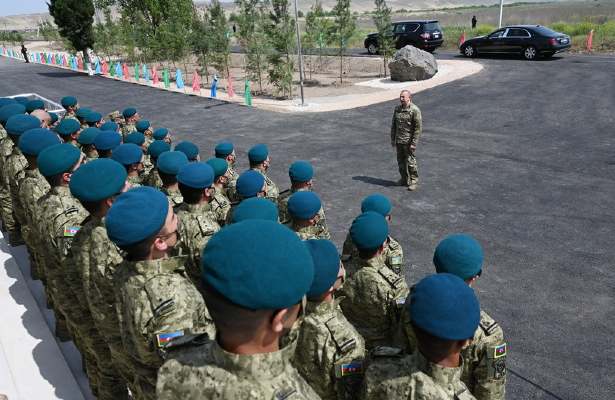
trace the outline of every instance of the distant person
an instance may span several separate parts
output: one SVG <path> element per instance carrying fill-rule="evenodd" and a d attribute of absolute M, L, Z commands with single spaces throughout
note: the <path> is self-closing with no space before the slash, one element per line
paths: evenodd
<path fill-rule="evenodd" d="M 472 27 L 472 29 L 475 29 L 477 24 L 477 20 L 476 16 L 473 16 L 471 21 Z"/>
<path fill-rule="evenodd" d="M 391 145 L 396 148 L 399 171 L 401 178 L 398 183 L 403 186 L 407 186 L 410 191 L 416 190 L 419 181 L 417 163 L 415 155 L 417 144 L 422 131 L 422 119 L 420 110 L 412 101 L 412 97 L 410 91 L 406 90 L 402 90 L 400 94 L 400 105 L 396 107 L 393 115 L 391 129 Z"/>
<path fill-rule="evenodd" d="M 21 52 L 23 56 L 26 63 L 29 63 L 28 53 L 27 52 L 27 48 L 26 48 L 24 43 L 22 43 L 21 48 Z"/>

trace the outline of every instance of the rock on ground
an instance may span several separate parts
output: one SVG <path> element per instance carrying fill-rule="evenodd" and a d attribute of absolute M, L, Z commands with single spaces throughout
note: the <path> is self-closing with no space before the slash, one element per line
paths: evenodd
<path fill-rule="evenodd" d="M 437 62 L 435 58 L 432 54 L 410 45 L 407 45 L 396 52 L 393 59 L 389 64 L 391 80 L 396 81 L 416 81 L 429 79 L 437 73 L 438 69 Z"/>

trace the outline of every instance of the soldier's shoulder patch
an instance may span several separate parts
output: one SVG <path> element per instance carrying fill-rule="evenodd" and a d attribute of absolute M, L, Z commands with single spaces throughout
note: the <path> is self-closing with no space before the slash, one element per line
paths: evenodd
<path fill-rule="evenodd" d="M 178 330 L 173 332 L 160 333 L 156 334 L 156 339 L 157 345 L 160 349 L 161 348 L 165 347 L 170 341 L 176 338 L 184 336 L 184 331 L 182 330 Z"/>
<path fill-rule="evenodd" d="M 364 373 L 364 364 L 362 360 L 357 360 L 347 363 L 340 363 L 335 365 L 335 374 L 336 378 L 341 378 L 345 377 L 350 376 L 360 375 Z"/>
<path fill-rule="evenodd" d="M 282 191 L 278 194 L 281 196 L 284 196 L 291 193 L 291 189 L 287 189 Z"/>
<path fill-rule="evenodd" d="M 402 263 L 402 257 L 400 256 L 392 256 L 390 259 L 390 263 L 393 265 L 398 265 Z"/>
<path fill-rule="evenodd" d="M 80 228 L 81 227 L 67 226 L 64 229 L 63 233 L 63 237 L 73 237 L 79 232 Z"/>
<path fill-rule="evenodd" d="M 279 389 L 275 392 L 274 397 L 275 400 L 284 400 L 289 399 L 294 395 L 298 394 L 298 392 L 293 388 L 282 388 L 284 389 Z"/>
<path fill-rule="evenodd" d="M 490 349 L 492 352 L 492 358 L 496 359 L 507 356 L 507 343 L 503 343 L 497 346 L 491 346 Z"/>
<path fill-rule="evenodd" d="M 498 380 L 503 379 L 506 375 L 507 370 L 506 366 L 507 346 L 506 342 L 496 346 L 489 346 L 488 351 L 487 357 L 489 358 L 487 366 L 487 370 L 488 378 Z"/>
<path fill-rule="evenodd" d="M 375 358 L 386 357 L 400 357 L 404 354 L 403 353 L 402 349 L 394 347 L 384 346 L 379 346 L 375 348 L 370 352 L 370 356 Z"/>

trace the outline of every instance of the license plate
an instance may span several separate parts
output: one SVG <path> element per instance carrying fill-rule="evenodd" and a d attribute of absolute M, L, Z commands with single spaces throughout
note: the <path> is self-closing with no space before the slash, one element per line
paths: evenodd
<path fill-rule="evenodd" d="M 434 34 L 434 36 L 433 34 L 434 38 L 437 38 L 435 39 L 440 38 L 440 34 Z"/>
<path fill-rule="evenodd" d="M 568 44 L 569 42 L 569 41 L 566 37 L 565 39 L 561 39 L 560 42 L 562 44 Z"/>

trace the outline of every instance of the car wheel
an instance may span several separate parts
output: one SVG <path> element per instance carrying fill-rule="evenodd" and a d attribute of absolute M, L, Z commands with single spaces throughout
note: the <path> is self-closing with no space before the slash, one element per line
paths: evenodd
<path fill-rule="evenodd" d="M 374 43 L 370 43 L 368 46 L 367 50 L 370 55 L 376 55 L 378 50 L 375 44 Z"/>
<path fill-rule="evenodd" d="M 537 53 L 538 55 L 536 48 L 533 46 L 529 46 L 525 48 L 523 52 L 523 57 L 527 60 L 535 60 L 537 57 Z"/>
<path fill-rule="evenodd" d="M 476 50 L 473 45 L 469 44 L 471 45 L 467 45 L 463 48 L 463 52 L 464 56 L 469 58 L 476 57 Z"/>

